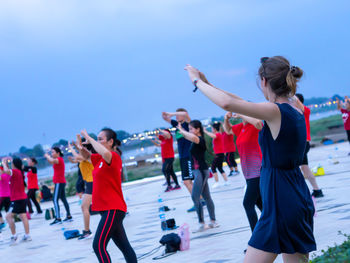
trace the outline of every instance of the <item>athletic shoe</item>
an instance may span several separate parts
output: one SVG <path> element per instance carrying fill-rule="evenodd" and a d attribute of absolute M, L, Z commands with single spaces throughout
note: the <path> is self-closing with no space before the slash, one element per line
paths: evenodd
<path fill-rule="evenodd" d="M 206 201 L 203 199 L 200 200 L 200 201 L 202 205 L 202 206 L 206 206 Z"/>
<path fill-rule="evenodd" d="M 62 220 L 61 219 L 57 219 L 57 218 L 51 223 L 50 224 L 50 225 L 61 224 L 62 224 Z"/>
<path fill-rule="evenodd" d="M 88 231 L 83 230 L 81 235 L 79 236 L 78 240 L 82 240 L 87 239 L 91 237 L 92 237 L 92 233 L 89 229 Z"/>
<path fill-rule="evenodd" d="M 17 236 L 11 236 L 10 242 L 9 245 L 12 246 L 16 245 L 17 243 Z"/>
<path fill-rule="evenodd" d="M 200 225 L 197 229 L 193 231 L 193 233 L 197 233 L 202 232 L 208 229 L 208 226 L 205 224 L 200 224 Z"/>
<path fill-rule="evenodd" d="M 72 216 L 68 216 L 62 221 L 65 222 L 69 222 L 73 221 Z"/>
<path fill-rule="evenodd" d="M 244 254 L 246 254 L 247 250 L 246 248 L 244 251 Z"/>
<path fill-rule="evenodd" d="M 219 182 L 215 182 L 212 187 L 213 189 L 214 187 L 214 189 L 219 187 L 220 186 Z"/>
<path fill-rule="evenodd" d="M 209 228 L 218 228 L 220 225 L 216 222 L 210 222 L 208 225 Z"/>
<path fill-rule="evenodd" d="M 229 175 L 227 176 L 233 176 L 234 171 L 230 171 Z"/>
<path fill-rule="evenodd" d="M 321 189 L 319 190 L 313 190 L 312 196 L 316 198 L 324 197 L 322 190 Z"/>
<path fill-rule="evenodd" d="M 230 182 L 229 181 L 225 181 L 224 186 L 229 186 L 230 184 Z"/>
<path fill-rule="evenodd" d="M 167 187 L 165 191 L 165 192 L 169 192 L 173 190 L 173 187 L 171 186 L 167 186 Z"/>
<path fill-rule="evenodd" d="M 177 190 L 181 189 L 181 186 L 179 185 L 175 185 L 175 188 L 174 186 L 173 190 Z"/>
<path fill-rule="evenodd" d="M 21 242 L 27 242 L 32 241 L 32 237 L 31 239 L 30 235 L 26 235 L 26 233 L 21 240 Z"/>
<path fill-rule="evenodd" d="M 193 206 L 193 207 L 187 210 L 187 212 L 191 213 L 189 212 L 195 212 L 196 210 L 195 206 Z"/>
<path fill-rule="evenodd" d="M 0 230 L 6 227 L 6 223 L 4 222 L 0 224 Z"/>

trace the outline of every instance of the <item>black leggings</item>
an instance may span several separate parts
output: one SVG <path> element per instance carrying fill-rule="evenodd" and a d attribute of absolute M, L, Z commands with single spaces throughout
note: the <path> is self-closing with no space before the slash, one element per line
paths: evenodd
<path fill-rule="evenodd" d="M 8 212 L 10 207 L 11 201 L 10 202 L 10 197 L 0 197 L 0 218 L 2 218 L 1 210 L 4 208 L 5 212 Z"/>
<path fill-rule="evenodd" d="M 56 183 L 55 186 L 53 200 L 54 205 L 55 209 L 56 217 L 58 219 L 60 219 L 60 209 L 58 201 L 60 198 L 64 205 L 66 210 L 67 216 L 71 216 L 70 211 L 69 205 L 67 201 L 65 193 L 65 189 L 66 183 Z"/>
<path fill-rule="evenodd" d="M 85 191 L 85 184 L 83 179 L 82 176 L 79 166 L 78 169 L 78 178 L 75 186 L 76 188 L 76 192 L 79 193 L 84 193 Z"/>
<path fill-rule="evenodd" d="M 225 159 L 224 153 L 219 153 L 221 154 L 216 154 L 211 166 L 212 172 L 215 173 L 218 171 L 216 170 L 217 168 L 222 175 L 224 172 L 223 167 L 224 157 Z"/>
<path fill-rule="evenodd" d="M 350 143 L 350 130 L 346 130 L 349 143 Z"/>
<path fill-rule="evenodd" d="M 125 216 L 125 212 L 118 210 L 110 210 L 101 212 L 101 219 L 97 228 L 93 242 L 93 248 L 96 255 L 99 261 L 105 263 L 110 263 L 111 259 L 106 249 L 109 241 L 111 238 L 123 254 L 125 259 L 127 263 L 136 263 L 137 261 L 136 255 L 134 251 L 129 242 L 123 226 L 123 220 Z"/>
<path fill-rule="evenodd" d="M 226 152 L 225 159 L 226 157 L 226 162 L 230 168 L 237 168 L 237 164 L 235 160 L 235 156 L 234 152 L 228 152 L 227 154 Z"/>
<path fill-rule="evenodd" d="M 255 205 L 260 209 L 258 210 L 262 211 L 262 201 L 260 193 L 260 177 L 256 177 L 258 178 L 246 179 L 247 186 L 243 201 L 243 205 L 248 219 L 252 233 L 258 220 L 257 214 L 255 209 Z"/>
<path fill-rule="evenodd" d="M 37 212 L 38 213 L 42 213 L 41 207 L 40 206 L 36 198 L 36 193 L 37 189 L 29 189 L 27 193 L 27 204 L 29 211 L 29 213 L 33 213 L 32 205 L 30 199 L 34 204 L 36 208 Z"/>
<path fill-rule="evenodd" d="M 174 158 L 166 158 L 163 163 L 162 170 L 166 178 L 166 179 L 168 186 L 171 186 L 170 179 L 170 177 L 172 177 L 176 185 L 180 185 L 178 183 L 177 177 L 173 169 L 173 166 Z"/>

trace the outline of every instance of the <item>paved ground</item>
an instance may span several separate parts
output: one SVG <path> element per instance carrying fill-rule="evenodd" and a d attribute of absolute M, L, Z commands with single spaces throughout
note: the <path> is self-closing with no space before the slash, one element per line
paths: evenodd
<path fill-rule="evenodd" d="M 242 204 L 245 182 L 242 175 L 230 178 L 231 185 L 211 190 L 216 209 L 217 218 L 221 227 L 198 234 L 191 234 L 191 249 L 157 261 L 162 262 L 197 262 L 201 263 L 242 262 L 244 256 L 243 251 L 246 247 L 251 234 Z M 350 234 L 350 156 L 346 156 L 350 150 L 348 143 L 319 147 L 310 151 L 311 168 L 319 163 L 325 167 L 326 175 L 316 179 L 324 191 L 325 197 L 317 200 L 317 215 L 315 219 L 315 234 L 318 248 L 317 255 L 323 249 L 343 241 L 344 237 L 338 234 L 338 230 Z M 158 246 L 158 241 L 165 232 L 161 231 L 158 209 L 162 204 L 176 209 L 166 213 L 167 218 L 175 218 L 178 226 L 186 222 L 193 228 L 197 226 L 196 214 L 185 211 L 193 205 L 186 189 L 163 194 L 163 180 L 161 176 L 159 179 L 152 182 L 135 183 L 124 186 L 124 190 L 130 213 L 126 218 L 124 222 L 130 241 L 138 256 L 150 251 Z M 92 239 L 83 241 L 71 240 L 65 241 L 62 234 L 62 228 L 69 229 L 82 229 L 82 217 L 76 197 L 69 199 L 75 221 L 58 226 L 49 226 L 49 221 L 37 216 L 30 220 L 32 242 L 19 244 L 13 247 L 8 246 L 10 232 L 8 228 L 1 234 L 3 240 L 0 244 L 0 254 L 1 262 L 58 262 L 62 263 L 73 262 L 97 262 L 96 258 L 91 247 Z M 112 241 L 108 248 L 114 262 L 124 262 L 121 254 Z M 96 229 L 100 216 L 95 214 L 92 218 L 92 230 Z M 335 165 L 330 163 L 329 155 L 337 155 L 340 163 Z M 140 262 L 153 262 L 152 257 L 162 254 L 163 248 L 154 255 L 141 260 Z M 21 223 L 17 223 L 18 234 L 23 235 L 23 228 Z M 163 199 L 163 204 L 158 202 L 159 197 Z M 43 206 L 46 207 L 52 206 L 50 202 Z M 275 262 L 282 262 L 280 257 Z M 209 185 L 213 184 L 212 178 Z"/>

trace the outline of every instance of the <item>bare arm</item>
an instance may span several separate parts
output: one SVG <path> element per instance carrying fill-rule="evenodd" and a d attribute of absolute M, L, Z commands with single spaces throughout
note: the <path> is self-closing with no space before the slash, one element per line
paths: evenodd
<path fill-rule="evenodd" d="M 162 117 L 166 122 L 171 123 L 171 118 L 166 112 L 162 112 Z"/>
<path fill-rule="evenodd" d="M 182 128 L 183 127 L 179 124 L 177 128 L 178 128 L 179 131 L 184 137 L 186 139 L 197 144 L 201 141 L 200 140 L 199 137 L 189 132 L 188 132 Z"/>
<path fill-rule="evenodd" d="M 205 133 L 213 139 L 216 139 L 216 134 L 213 133 L 208 131 L 205 129 L 203 129 L 204 133 Z"/>
<path fill-rule="evenodd" d="M 340 101 L 337 97 L 336 101 L 337 103 L 337 109 L 340 110 L 342 109 L 342 106 Z"/>
<path fill-rule="evenodd" d="M 8 174 L 12 176 L 12 171 L 13 170 L 9 169 L 8 162 L 10 159 L 11 158 L 4 158 L 2 159 L 3 169 L 3 173 Z"/>
<path fill-rule="evenodd" d="M 294 96 L 293 98 L 295 107 L 299 109 L 303 112 L 305 111 L 305 107 L 303 103 L 299 100 L 297 96 Z"/>
<path fill-rule="evenodd" d="M 68 147 L 74 157 L 78 157 L 79 155 L 74 149 L 72 145 L 70 145 L 72 144 L 68 142 Z M 73 145 L 78 149 L 78 148 L 75 143 L 76 142 L 72 142 Z"/>
<path fill-rule="evenodd" d="M 167 114 L 171 117 L 176 116 L 180 116 L 185 117 L 185 121 L 188 122 L 192 121 L 191 120 L 191 119 L 188 113 L 186 112 L 175 112 L 171 113 L 167 112 Z"/>
<path fill-rule="evenodd" d="M 59 162 L 60 161 L 56 158 L 51 157 L 47 152 L 44 156 L 50 164 L 58 164 Z"/>
<path fill-rule="evenodd" d="M 232 114 L 231 112 L 227 112 L 225 115 L 224 120 L 224 125 L 223 123 L 224 131 L 228 134 L 233 134 L 232 127 L 231 123 L 230 122 L 231 117 L 232 119 Z"/>
<path fill-rule="evenodd" d="M 250 117 L 242 115 L 238 115 L 238 117 L 247 122 L 251 124 L 256 128 L 259 130 L 261 130 L 263 127 L 263 122 L 260 120 Z"/>
<path fill-rule="evenodd" d="M 161 146 L 159 142 L 160 141 L 154 140 L 156 139 L 151 139 L 151 141 L 155 146 L 160 147 Z"/>
<path fill-rule="evenodd" d="M 82 136 L 90 143 L 97 153 L 101 155 L 104 160 L 109 164 L 111 163 L 112 157 L 112 153 L 105 147 L 101 144 L 99 143 L 91 137 L 90 137 L 86 131 L 87 130 L 83 130 L 81 133 Z"/>
<path fill-rule="evenodd" d="M 165 130 L 159 129 L 159 131 L 163 136 L 164 137 L 166 138 L 164 139 L 170 139 L 171 138 L 171 134 L 167 131 Z"/>

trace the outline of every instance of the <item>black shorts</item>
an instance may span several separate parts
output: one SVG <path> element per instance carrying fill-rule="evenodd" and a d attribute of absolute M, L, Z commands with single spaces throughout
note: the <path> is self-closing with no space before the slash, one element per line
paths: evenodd
<path fill-rule="evenodd" d="M 27 213 L 26 212 L 27 199 L 22 199 L 20 200 L 12 201 L 10 207 L 9 212 L 17 214 Z"/>
<path fill-rule="evenodd" d="M 180 163 L 182 178 L 183 181 L 188 180 L 194 180 L 194 176 L 192 172 L 192 164 L 190 159 L 189 157 L 187 158 L 180 158 Z"/>
<path fill-rule="evenodd" d="M 302 165 L 308 165 L 308 157 L 307 155 L 310 149 L 310 143 L 308 142 L 307 141 L 306 145 L 303 158 Z"/>
<path fill-rule="evenodd" d="M 0 214 L 1 216 L 1 211 L 4 207 L 5 212 L 8 212 L 11 204 L 10 197 L 0 197 Z"/>
<path fill-rule="evenodd" d="M 93 186 L 93 182 L 86 182 L 85 180 L 85 194 L 89 194 L 92 195 Z"/>
<path fill-rule="evenodd" d="M 350 141 L 350 130 L 346 130 L 348 139 L 349 143 Z"/>

